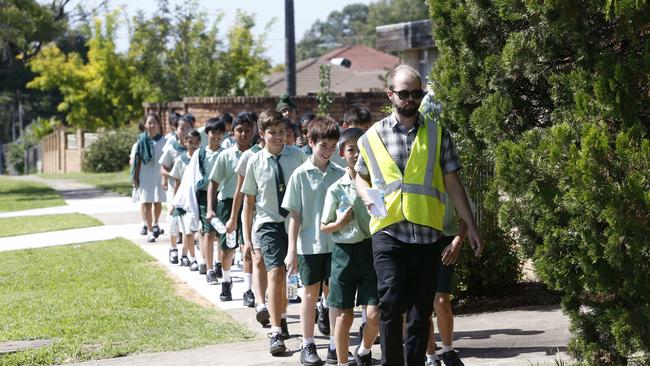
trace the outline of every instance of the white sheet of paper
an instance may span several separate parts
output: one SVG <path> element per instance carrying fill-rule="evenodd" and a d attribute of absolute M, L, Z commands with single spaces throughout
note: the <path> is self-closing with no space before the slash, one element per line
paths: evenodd
<path fill-rule="evenodd" d="M 386 217 L 387 212 L 384 200 L 382 198 L 378 189 L 370 188 L 367 190 L 368 198 L 374 203 L 371 207 L 371 215 L 380 218 Z"/>

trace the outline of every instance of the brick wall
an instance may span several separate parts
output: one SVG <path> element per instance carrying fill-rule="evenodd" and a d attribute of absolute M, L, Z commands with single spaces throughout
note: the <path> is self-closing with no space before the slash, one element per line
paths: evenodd
<path fill-rule="evenodd" d="M 259 113 L 267 109 L 275 109 L 277 102 L 277 97 L 185 97 L 182 101 L 159 103 L 143 103 L 144 112 L 156 112 L 163 121 L 165 133 L 169 132 L 168 117 L 170 112 L 189 113 L 193 114 L 197 120 L 197 127 L 203 126 L 206 120 L 225 112 L 231 113 L 233 116 L 242 111 L 251 110 Z M 380 111 L 390 103 L 385 93 L 347 93 L 343 95 L 334 97 L 330 110 L 330 115 L 338 121 L 342 121 L 345 108 L 354 103 L 363 103 L 369 108 L 375 121 L 382 119 L 386 115 Z M 297 106 L 297 112 L 298 116 L 310 111 L 316 113 L 318 106 L 316 96 L 299 96 L 292 98 Z"/>

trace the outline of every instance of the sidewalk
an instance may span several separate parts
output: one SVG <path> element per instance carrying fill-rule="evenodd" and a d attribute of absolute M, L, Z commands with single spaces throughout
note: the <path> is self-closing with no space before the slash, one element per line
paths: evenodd
<path fill-rule="evenodd" d="M 0 217 L 23 216 L 79 212 L 98 218 L 105 226 L 28 235 L 0 239 L 0 251 L 24 249 L 105 240 L 117 237 L 124 237 L 132 241 L 156 259 L 174 276 L 191 287 L 194 292 L 257 332 L 259 338 L 249 342 L 222 344 L 181 351 L 133 355 L 125 357 L 79 363 L 74 365 L 170 365 L 299 365 L 299 351 L 301 344 L 299 321 L 299 304 L 289 305 L 288 314 L 289 329 L 292 337 L 285 342 L 289 351 L 285 357 L 272 357 L 268 352 L 267 329 L 261 328 L 255 320 L 253 310 L 242 305 L 243 281 L 241 269 L 237 266 L 233 266 L 233 302 L 221 302 L 219 296 L 221 285 L 207 285 L 204 277 L 179 266 L 169 264 L 167 258 L 169 239 L 165 233 L 154 243 L 146 243 L 146 237 L 139 235 L 140 224 L 139 205 L 127 198 L 104 192 L 88 185 L 62 180 L 46 180 L 32 176 L 20 178 L 34 180 L 50 185 L 62 194 L 66 200 L 67 206 L 63 206 L 0 214 Z M 569 337 L 568 320 L 556 305 L 548 307 L 523 308 L 506 311 L 458 316 L 455 320 L 455 344 L 466 366 L 483 365 L 509 366 L 522 365 L 555 365 L 555 360 L 570 360 L 565 352 Z M 328 338 L 322 336 L 315 330 L 320 357 L 325 358 Z M 360 319 L 356 318 L 352 327 L 351 344 L 358 344 L 358 331 Z M 380 350 L 378 344 L 372 348 L 373 358 L 380 358 Z M 166 223 L 161 220 L 161 227 L 166 228 Z"/>

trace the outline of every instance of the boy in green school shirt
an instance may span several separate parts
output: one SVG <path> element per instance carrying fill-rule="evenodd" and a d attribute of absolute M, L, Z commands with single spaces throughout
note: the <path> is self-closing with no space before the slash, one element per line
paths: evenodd
<path fill-rule="evenodd" d="M 215 216 L 225 225 L 231 217 L 232 203 L 236 186 L 237 175 L 235 169 L 243 152 L 250 148 L 252 137 L 252 123 L 249 119 L 236 117 L 232 125 L 232 135 L 235 141 L 235 145 L 221 152 L 217 158 L 210 175 L 210 181 L 208 189 L 208 196 L 213 197 L 218 188 L 218 201 L 216 207 L 209 200 L 207 211 L 207 221 L 211 220 Z M 239 246 L 239 234 L 235 231 L 235 245 L 229 247 L 225 235 L 221 235 L 220 241 L 221 249 L 221 259 L 223 266 L 223 274 L 222 291 L 220 295 L 221 301 L 232 301 L 232 281 L 230 275 L 230 267 L 236 250 Z M 244 280 L 250 284 L 250 260 L 247 268 L 244 268 Z M 216 271 L 209 271 L 206 277 L 208 283 L 217 279 Z M 240 211 L 235 213 L 238 218 L 242 215 Z"/>
<path fill-rule="evenodd" d="M 321 230 L 332 235 L 334 243 L 332 251 L 332 270 L 328 303 L 336 317 L 334 332 L 336 351 L 329 349 L 327 362 L 348 365 L 349 331 L 354 318 L 355 294 L 356 296 L 356 305 L 367 305 L 367 324 L 363 327 L 362 342 L 354 351 L 355 360 L 359 366 L 368 364 L 372 361 L 370 350 L 377 336 L 379 324 L 377 280 L 373 260 L 371 237 L 369 226 L 370 218 L 363 201 L 357 193 L 354 181 L 356 174 L 354 169 L 359 153 L 356 141 L 364 134 L 364 130 L 357 128 L 350 128 L 342 133 L 340 144 L 342 148 L 347 166 L 345 175 L 328 188 L 321 221 Z"/>
<path fill-rule="evenodd" d="M 304 286 L 304 297 L 301 303 L 300 315 L 303 338 L 303 346 L 300 358 L 302 365 L 320 365 L 322 361 L 317 354 L 314 339 L 314 327 L 315 307 L 318 297 L 321 283 L 325 283 L 323 287 L 325 296 L 328 291 L 327 285 L 330 275 L 331 252 L 333 243 L 331 236 L 320 231 L 320 218 L 327 188 L 345 174 L 343 169 L 330 162 L 331 157 L 337 153 L 337 145 L 340 134 L 337 123 L 330 118 L 317 118 L 309 124 L 308 139 L 313 154 L 300 166 L 296 169 L 289 180 L 288 187 L 282 206 L 289 211 L 289 248 L 285 261 L 289 273 L 299 270 Z"/>
<path fill-rule="evenodd" d="M 295 169 L 305 161 L 306 156 L 298 147 L 285 145 L 285 128 L 282 114 L 273 110 L 267 110 L 261 113 L 258 121 L 259 133 L 266 143 L 265 148 L 250 158 L 241 191 L 246 195 L 243 210 L 243 218 L 242 222 L 245 245 L 251 245 L 251 233 L 257 236 L 267 271 L 269 307 L 271 322 L 270 353 L 276 357 L 285 352 L 284 338 L 288 336 L 286 317 L 287 300 L 286 295 L 286 271 L 284 261 L 287 253 L 288 241 L 286 226 L 286 211 L 280 207 L 286 188 L 286 183 Z M 255 222 L 253 228 L 253 212 L 255 212 Z"/>

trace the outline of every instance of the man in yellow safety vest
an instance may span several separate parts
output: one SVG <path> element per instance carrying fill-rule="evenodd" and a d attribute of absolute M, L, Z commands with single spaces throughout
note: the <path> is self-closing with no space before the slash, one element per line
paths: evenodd
<path fill-rule="evenodd" d="M 360 154 L 355 169 L 358 173 L 355 181 L 358 191 L 372 215 L 370 225 L 375 267 L 378 279 L 382 365 L 423 365 L 425 356 L 437 274 L 443 246 L 440 242 L 445 205 L 452 203 L 460 218 L 467 224 L 469 241 L 477 257 L 483 251 L 483 245 L 462 184 L 457 174 L 461 164 L 449 133 L 434 121 L 425 119 L 418 109 L 424 94 L 420 75 L 415 69 L 401 64 L 389 73 L 387 95 L 394 107 L 394 113 L 373 125 L 359 141 Z M 402 335 L 402 316 L 406 312 L 407 334 L 404 341 Z M 359 359 L 363 360 L 370 350 L 359 349 Z M 386 211 L 380 210 L 383 202 Z"/>

